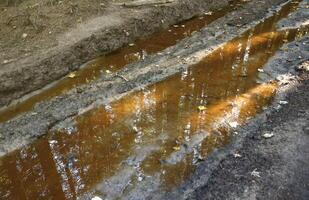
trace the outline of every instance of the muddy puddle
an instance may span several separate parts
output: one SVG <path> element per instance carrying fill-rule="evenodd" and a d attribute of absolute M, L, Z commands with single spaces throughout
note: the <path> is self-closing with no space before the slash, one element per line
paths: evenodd
<path fill-rule="evenodd" d="M 149 37 L 135 41 L 135 42 L 112 53 L 94 60 L 82 69 L 78 71 L 70 74 L 65 78 L 59 81 L 54 85 L 47 89 L 42 91 L 35 95 L 27 99 L 0 112 L 0 123 L 8 120 L 22 113 L 33 109 L 35 104 L 59 95 L 79 85 L 86 84 L 105 74 L 113 73 L 122 68 L 126 65 L 144 58 L 147 55 L 156 53 L 176 44 L 180 40 L 191 35 L 194 32 L 199 30 L 215 20 L 223 16 L 227 13 L 235 9 L 244 3 L 244 1 L 234 0 L 229 6 L 213 12 L 206 13 L 205 15 L 197 17 L 179 24 L 172 26 Z"/>
<path fill-rule="evenodd" d="M 260 83 L 260 77 L 266 75 L 261 68 L 267 61 L 283 44 L 308 33 L 308 29 L 300 29 L 281 31 L 276 31 L 274 27 L 276 22 L 287 15 L 296 4 L 287 4 L 282 10 L 243 35 L 231 41 L 205 58 L 198 64 L 163 81 L 131 94 L 109 105 L 102 106 L 86 113 L 76 119 L 76 127 L 60 133 L 50 133 L 30 145 L 6 155 L 0 159 L 0 199 L 75 199 L 88 193 L 111 199 L 125 196 L 142 187 L 156 188 L 160 191 L 169 190 L 185 181 L 192 172 L 197 164 L 216 148 L 221 147 L 229 142 L 234 128 L 246 122 L 247 118 L 252 118 L 270 103 L 277 88 L 276 82 Z"/>

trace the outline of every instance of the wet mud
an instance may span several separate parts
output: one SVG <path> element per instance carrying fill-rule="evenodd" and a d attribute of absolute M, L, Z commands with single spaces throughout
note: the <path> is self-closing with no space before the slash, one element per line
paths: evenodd
<path fill-rule="evenodd" d="M 257 2 L 250 2 L 242 6 L 235 11 L 231 12 L 215 21 L 204 28 L 199 32 L 192 34 L 192 36 L 180 41 L 174 46 L 167 49 L 155 55 L 150 55 L 143 60 L 130 64 L 116 74 L 107 75 L 100 78 L 92 83 L 77 87 L 64 94 L 43 102 L 36 104 L 34 109 L 8 121 L 0 124 L 0 154 L 2 155 L 24 145 L 28 144 L 41 136 L 46 134 L 50 129 L 60 128 L 67 123 L 71 123 L 71 118 L 88 110 L 93 107 L 111 102 L 141 88 L 167 78 L 176 73 L 184 70 L 191 65 L 195 64 L 211 52 L 242 33 L 272 15 L 276 12 L 280 3 L 284 2 L 284 0 L 277 0 L 273 1 L 265 0 L 261 0 L 261 6 L 257 9 L 254 7 Z M 238 16 L 246 16 L 241 18 Z"/>
<path fill-rule="evenodd" d="M 306 184 L 309 176 L 308 171 L 308 150 L 306 147 L 309 141 L 308 120 L 308 89 L 309 83 L 308 71 L 299 71 L 299 66 L 304 65 L 304 61 L 299 61 L 298 57 L 309 57 L 308 46 L 308 35 L 299 40 L 285 45 L 267 64 L 264 69 L 280 68 L 280 72 L 277 76 L 281 82 L 275 99 L 271 107 L 264 112 L 253 119 L 246 125 L 237 130 L 238 135 L 234 137 L 233 142 L 224 148 L 219 149 L 215 155 L 211 156 L 197 169 L 195 174 L 180 188 L 173 193 L 160 199 L 225 199 L 229 198 L 236 199 L 251 199 L 253 195 L 257 198 L 264 199 L 308 199 L 308 184 Z M 267 140 L 262 136 L 267 133 L 272 133 L 273 137 Z M 253 170 L 257 171 L 260 176 L 252 176 Z M 281 102 L 287 102 L 284 106 Z M 236 153 L 239 157 L 234 157 Z"/>
<path fill-rule="evenodd" d="M 76 126 L 61 132 L 52 132 L 25 147 L 10 153 L 1 158 L 0 166 L 1 180 L 0 184 L 2 197 L 13 198 L 38 198 L 57 197 L 57 199 L 75 199 L 81 196 L 89 196 L 96 195 L 108 198 L 129 198 L 136 191 L 143 186 L 151 188 L 155 191 L 168 191 L 184 182 L 197 165 L 215 149 L 229 143 L 232 130 L 245 122 L 263 110 L 271 101 L 277 89 L 276 81 L 264 83 L 261 77 L 265 76 L 263 66 L 283 44 L 301 37 L 308 32 L 307 28 L 276 31 L 275 26 L 277 21 L 293 10 L 297 4 L 291 3 L 285 6 L 279 12 L 237 38 L 229 42 L 206 57 L 199 63 L 167 79 L 132 93 L 114 102 L 89 111 L 76 118 Z M 151 195 L 151 191 L 140 193 L 141 198 Z"/>
<path fill-rule="evenodd" d="M 1 54 L 0 73 L 0 107 L 3 107 L 26 95 L 62 78 L 71 72 L 78 70 L 84 63 L 101 55 L 105 55 L 120 48 L 125 45 L 132 42 L 138 38 L 147 36 L 161 30 L 169 26 L 191 18 L 204 12 L 221 8 L 228 5 L 228 0 L 223 0 L 219 2 L 211 0 L 186 0 L 182 1 L 176 1 L 171 4 L 164 4 L 157 7 L 153 5 L 143 7 L 131 8 L 127 8 L 106 4 L 107 7 L 102 8 L 103 12 L 97 17 L 81 23 L 76 23 L 76 27 L 71 30 L 62 29 L 56 34 L 53 29 L 51 34 L 45 34 L 46 40 L 39 38 L 38 42 L 35 38 L 31 43 L 30 38 L 35 36 L 30 35 L 25 39 L 18 37 L 19 45 L 23 49 L 16 55 L 15 45 L 8 44 Z M 11 34 L 5 33 L 7 38 Z M 6 39 L 2 43 L 7 44 Z"/>
<path fill-rule="evenodd" d="M 187 37 L 191 36 L 192 33 L 198 31 L 213 21 L 223 16 L 227 13 L 242 5 L 245 2 L 239 1 L 232 1 L 229 5 L 218 10 L 212 11 L 179 24 L 174 25 L 149 37 L 143 39 L 139 39 L 125 47 L 105 56 L 100 57 L 90 62 L 80 70 L 72 73 L 62 80 L 59 81 L 47 89 L 43 90 L 31 97 L 27 99 L 0 111 L 0 123 L 8 120 L 24 112 L 32 110 L 35 104 L 59 95 L 73 88 L 83 84 L 87 84 L 99 77 L 105 76 L 108 74 L 115 73 L 128 64 L 143 59 L 150 54 L 154 54 L 176 44 L 179 41 Z"/>

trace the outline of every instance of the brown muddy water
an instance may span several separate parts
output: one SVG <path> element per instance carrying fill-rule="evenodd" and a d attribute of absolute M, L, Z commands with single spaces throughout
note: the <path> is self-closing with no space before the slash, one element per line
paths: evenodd
<path fill-rule="evenodd" d="M 165 49 L 176 44 L 180 40 L 191 35 L 194 32 L 199 30 L 215 20 L 223 16 L 227 13 L 235 9 L 244 3 L 244 1 L 234 0 L 229 6 L 204 15 L 205 16 L 199 16 L 192 19 L 176 25 L 174 25 L 151 36 L 146 38 L 140 39 L 131 44 L 105 56 L 103 56 L 91 62 L 84 68 L 76 72 L 70 74 L 65 78 L 59 81 L 54 85 L 47 89 L 42 91 L 37 94 L 0 112 L 0 123 L 8 120 L 22 113 L 33 109 L 35 104 L 59 95 L 79 85 L 86 84 L 105 74 L 113 73 L 122 68 L 126 65 L 144 58 L 147 54 L 153 54 Z"/>
<path fill-rule="evenodd" d="M 91 193 L 98 183 L 103 181 L 107 182 L 118 176 L 129 175 L 129 182 L 119 194 L 111 194 L 114 190 L 112 185 L 107 186 L 101 185 L 100 190 L 96 195 L 105 196 L 124 195 L 143 184 L 150 179 L 158 176 L 158 184 L 162 190 L 169 190 L 183 182 L 192 172 L 197 164 L 216 148 L 221 147 L 229 142 L 233 128 L 246 122 L 247 118 L 252 118 L 270 103 L 277 88 L 276 82 L 259 84 L 259 76 L 263 73 L 261 69 L 270 57 L 286 42 L 291 41 L 308 33 L 308 29 L 304 30 L 298 29 L 277 32 L 274 28 L 277 21 L 286 16 L 296 4 L 287 4 L 282 10 L 243 35 L 231 41 L 205 58 L 198 64 L 165 80 L 133 93 L 109 105 L 105 105 L 87 112 L 76 119 L 76 128 L 64 132 L 50 133 L 30 145 L 6 155 L 0 159 L 0 199 L 75 199 L 87 193 Z"/>

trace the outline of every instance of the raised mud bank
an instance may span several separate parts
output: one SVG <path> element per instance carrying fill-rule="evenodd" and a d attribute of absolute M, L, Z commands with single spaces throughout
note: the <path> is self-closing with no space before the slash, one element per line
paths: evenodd
<path fill-rule="evenodd" d="M 107 54 L 141 37 L 147 36 L 163 28 L 209 11 L 221 8 L 228 5 L 228 0 L 217 1 L 211 0 L 182 0 L 180 1 L 175 1 L 157 6 L 153 6 L 121 9 L 121 7 L 116 11 L 109 11 L 109 14 L 89 21 L 75 29 L 58 37 L 58 45 L 52 48 L 40 50 L 28 57 L 20 59 L 18 57 L 14 62 L 7 63 L 1 61 L 0 68 L 0 107 L 7 105 L 11 102 L 33 91 L 37 90 L 54 81 L 59 79 L 72 71 L 79 69 L 82 64 L 101 55 Z"/>
<path fill-rule="evenodd" d="M 33 110 L 7 122 L 0 124 L 1 139 L 0 144 L 1 153 L 9 152 L 28 143 L 45 134 L 52 128 L 60 122 L 67 121 L 71 121 L 70 117 L 84 112 L 99 104 L 109 103 L 145 86 L 167 78 L 169 76 L 178 72 L 182 71 L 192 65 L 197 63 L 204 57 L 223 45 L 228 41 L 245 32 L 267 18 L 275 14 L 282 5 L 278 7 L 281 3 L 287 2 L 283 0 L 269 1 L 271 0 L 265 0 L 261 1 L 253 1 L 246 4 L 241 8 L 217 20 L 201 31 L 182 41 L 173 47 L 169 48 L 157 55 L 150 56 L 146 59 L 135 64 L 131 64 L 117 74 L 127 79 L 125 80 L 116 76 L 104 77 L 91 84 L 79 87 L 65 94 L 51 100 L 38 104 Z M 257 3 L 259 3 L 259 8 L 255 8 Z"/>

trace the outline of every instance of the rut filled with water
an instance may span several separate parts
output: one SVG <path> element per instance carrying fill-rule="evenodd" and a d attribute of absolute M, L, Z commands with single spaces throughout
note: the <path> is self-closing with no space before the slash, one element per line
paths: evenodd
<path fill-rule="evenodd" d="M 11 106 L 0 112 L 0 123 L 8 120 L 20 114 L 31 110 L 38 103 L 59 95 L 77 86 L 86 84 L 98 78 L 107 74 L 114 73 L 121 69 L 128 64 L 145 58 L 147 55 L 156 53 L 176 44 L 179 41 L 189 36 L 207 25 L 213 21 L 225 15 L 245 3 L 244 1 L 235 0 L 228 6 L 216 11 L 207 13 L 203 16 L 199 16 L 182 23 L 174 25 L 151 36 L 146 38 L 140 39 L 131 44 L 112 53 L 92 61 L 79 71 L 72 73 L 49 88 L 41 91 L 37 94 L 21 102 Z"/>
<path fill-rule="evenodd" d="M 183 182 L 192 172 L 197 164 L 216 148 L 225 145 L 230 141 L 232 129 L 246 122 L 247 118 L 252 118 L 271 102 L 277 88 L 277 82 L 259 83 L 259 77 L 264 74 L 262 67 L 275 52 L 285 43 L 292 41 L 308 32 L 308 28 L 278 31 L 274 28 L 277 21 L 292 11 L 296 4 L 290 3 L 275 15 L 269 18 L 244 34 L 216 50 L 197 64 L 180 73 L 160 82 L 133 93 L 113 103 L 92 110 L 76 118 L 76 128 L 62 133 L 50 133 L 30 145 L 15 151 L 1 158 L 0 163 L 0 197 L 10 199 L 35 199 L 52 197 L 56 199 L 74 199 L 87 193 L 97 186 L 99 195 L 110 197 L 125 194 L 138 187 L 148 180 L 155 180 L 156 186 L 162 190 L 169 190 Z M 116 182 L 123 185 L 121 192 L 117 191 L 117 186 L 111 185 Z M 154 48 L 158 52 L 162 47 Z"/>

